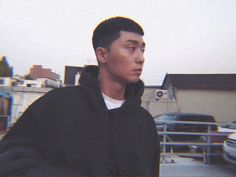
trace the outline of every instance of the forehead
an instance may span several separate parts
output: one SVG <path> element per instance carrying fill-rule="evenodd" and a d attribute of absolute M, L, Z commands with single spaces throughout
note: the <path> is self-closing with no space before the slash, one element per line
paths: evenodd
<path fill-rule="evenodd" d="M 143 36 L 139 34 L 132 32 L 121 31 L 120 33 L 120 37 L 116 40 L 119 42 L 126 43 L 136 43 L 141 45 L 145 45 L 143 38 Z"/>

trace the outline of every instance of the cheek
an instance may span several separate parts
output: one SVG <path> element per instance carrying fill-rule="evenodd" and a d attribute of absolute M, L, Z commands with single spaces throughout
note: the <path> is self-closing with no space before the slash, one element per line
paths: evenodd
<path fill-rule="evenodd" d="M 115 67 L 126 67 L 132 64 L 132 58 L 128 53 L 127 51 L 120 49 L 122 50 L 120 50 L 113 54 L 112 59 L 112 63 L 113 63 Z"/>
<path fill-rule="evenodd" d="M 125 74 L 129 74 L 128 71 L 129 71 L 131 66 L 131 62 L 126 58 L 116 58 L 118 59 L 114 61 L 113 65 L 113 69 L 117 71 L 118 72 Z"/>
<path fill-rule="evenodd" d="M 133 58 L 129 53 L 127 50 L 120 48 L 115 50 L 114 50 L 110 53 L 108 63 L 108 67 L 110 71 L 111 72 L 117 75 L 122 75 L 122 77 L 126 77 L 132 74 L 131 71 L 131 70 L 133 67 L 133 63 L 134 63 L 132 59 Z"/>

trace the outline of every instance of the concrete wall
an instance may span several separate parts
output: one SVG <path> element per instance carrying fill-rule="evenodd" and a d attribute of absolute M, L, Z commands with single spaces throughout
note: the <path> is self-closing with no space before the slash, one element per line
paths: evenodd
<path fill-rule="evenodd" d="M 156 98 L 155 100 L 155 88 L 145 88 L 144 93 L 142 97 L 142 106 L 152 114 L 152 116 L 155 116 L 163 113 L 170 112 L 176 112 L 177 110 L 177 105 L 175 100 L 161 99 L 157 100 Z"/>
<path fill-rule="evenodd" d="M 10 123 L 14 123 L 27 108 L 27 107 L 40 97 L 52 89 L 48 88 L 44 88 L 28 87 L 0 87 L 0 90 L 8 93 L 13 97 L 12 114 Z"/>
<path fill-rule="evenodd" d="M 142 100 L 142 106 L 150 112 L 154 116 L 162 113 L 169 112 L 175 112 L 196 113 L 200 113 L 212 115 L 214 116 L 217 122 L 229 122 L 236 121 L 236 91 L 232 91 L 206 90 L 198 90 L 190 89 L 192 90 L 179 89 L 175 90 L 176 99 L 170 100 L 155 100 L 155 88 L 146 88 L 143 95 Z"/>
<path fill-rule="evenodd" d="M 178 104 L 178 109 L 182 112 L 186 112 L 203 113 L 213 115 L 218 122 L 228 122 L 235 121 L 236 119 L 236 91 L 229 91 L 207 90 L 177 90 L 176 93 L 176 100 Z"/>

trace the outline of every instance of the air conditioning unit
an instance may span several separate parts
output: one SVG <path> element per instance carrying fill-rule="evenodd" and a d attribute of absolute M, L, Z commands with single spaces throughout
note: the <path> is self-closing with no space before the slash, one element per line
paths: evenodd
<path fill-rule="evenodd" d="M 155 89 L 155 99 L 158 100 L 168 100 L 168 90 L 157 89 L 156 91 Z"/>

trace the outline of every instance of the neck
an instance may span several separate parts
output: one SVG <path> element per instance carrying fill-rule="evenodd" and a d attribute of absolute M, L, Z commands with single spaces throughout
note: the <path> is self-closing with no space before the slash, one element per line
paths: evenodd
<path fill-rule="evenodd" d="M 126 84 L 124 83 L 119 82 L 112 79 L 106 76 L 108 75 L 104 74 L 101 74 L 103 73 L 99 72 L 98 79 L 101 91 L 106 95 L 114 99 L 119 100 L 124 100 L 125 98 L 125 92 Z"/>

